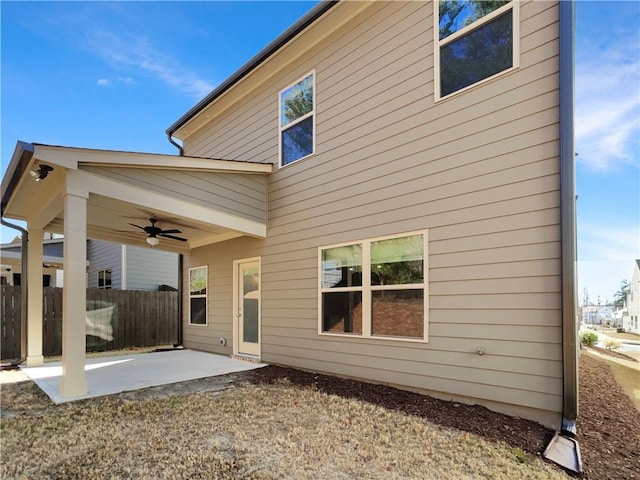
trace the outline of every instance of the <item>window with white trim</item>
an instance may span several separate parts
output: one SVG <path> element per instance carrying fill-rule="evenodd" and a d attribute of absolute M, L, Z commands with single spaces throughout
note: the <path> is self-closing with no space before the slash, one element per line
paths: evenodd
<path fill-rule="evenodd" d="M 279 95 L 280 167 L 284 166 L 313 154 L 315 150 L 315 72 L 313 71 L 293 84 L 281 91 Z"/>
<path fill-rule="evenodd" d="M 515 0 L 441 0 L 434 3 L 435 32 L 434 36 L 435 48 L 435 96 L 437 100 L 509 71 L 518 66 L 519 52 L 518 32 L 519 28 L 519 3 Z"/>
<path fill-rule="evenodd" d="M 112 289 L 112 269 L 105 269 L 97 271 L 97 284 L 99 289 Z"/>
<path fill-rule="evenodd" d="M 194 267 L 189 269 L 189 323 L 192 325 L 207 325 L 207 296 L 208 270 L 207 266 Z"/>
<path fill-rule="evenodd" d="M 427 341 L 428 321 L 427 230 L 319 248 L 319 333 L 326 335 L 348 335 L 369 338 L 386 338 L 419 341 Z"/>

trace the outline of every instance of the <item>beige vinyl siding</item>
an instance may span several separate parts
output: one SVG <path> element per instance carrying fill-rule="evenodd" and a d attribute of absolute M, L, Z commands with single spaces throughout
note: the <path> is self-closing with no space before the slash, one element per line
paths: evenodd
<path fill-rule="evenodd" d="M 151 170 L 135 168 L 121 168 L 95 167 L 83 167 L 83 170 L 118 181 L 125 181 L 129 184 L 207 207 L 218 208 L 248 218 L 260 221 L 266 220 L 265 202 L 266 188 L 266 178 L 261 175 L 204 172 L 198 171 L 193 172 L 169 170 Z"/>
<path fill-rule="evenodd" d="M 524 2 L 521 8 L 521 53 L 519 69 L 476 88 L 433 104 L 433 5 L 425 2 L 376 2 L 283 70 L 273 73 L 263 86 L 183 141 L 188 155 L 278 163 L 278 91 L 312 69 L 316 69 L 317 118 L 316 154 L 270 174 L 268 187 L 269 209 L 267 238 L 234 240 L 197 249 L 186 258 L 185 267 L 209 264 L 209 327 L 185 329 L 185 345 L 226 354 L 232 349 L 218 347 L 219 336 L 232 337 L 232 261 L 260 255 L 262 270 L 262 360 L 382 382 L 453 398 L 482 403 L 498 410 L 522 415 L 552 426 L 560 419 L 562 391 L 558 105 L 558 5 L 554 2 Z M 429 230 L 429 343 L 415 344 L 401 341 L 318 335 L 318 296 L 317 247 L 422 229 Z M 311 28 L 322 28 L 322 19 Z"/>

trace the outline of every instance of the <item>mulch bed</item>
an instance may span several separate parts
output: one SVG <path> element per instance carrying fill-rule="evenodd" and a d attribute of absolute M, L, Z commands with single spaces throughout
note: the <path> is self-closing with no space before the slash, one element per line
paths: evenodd
<path fill-rule="evenodd" d="M 637 359 L 626 354 L 612 349 L 608 349 L 595 346 L 590 346 L 589 349 L 593 350 L 598 353 L 614 357 L 625 360 L 626 360 L 638 363 Z"/>
<path fill-rule="evenodd" d="M 609 366 L 603 362 L 585 355 L 580 355 L 580 369 L 578 438 L 582 455 L 584 470 L 584 478 L 620 480 L 640 479 L 640 412 L 615 380 Z"/>
<path fill-rule="evenodd" d="M 326 393 L 360 400 L 421 417 L 434 424 L 476 434 L 488 441 L 501 441 L 533 454 L 541 455 L 551 438 L 554 432 L 535 422 L 498 413 L 478 405 L 468 405 L 442 400 L 392 387 L 297 370 L 292 368 L 272 365 L 247 373 L 247 379 L 255 383 L 271 383 L 284 378 L 297 385 L 315 388 Z M 580 445 L 584 471 L 580 478 L 591 480 L 623 480 L 640 479 L 640 413 L 615 380 L 608 365 L 603 362 L 581 355 L 580 362 L 580 414 L 577 439 Z"/>

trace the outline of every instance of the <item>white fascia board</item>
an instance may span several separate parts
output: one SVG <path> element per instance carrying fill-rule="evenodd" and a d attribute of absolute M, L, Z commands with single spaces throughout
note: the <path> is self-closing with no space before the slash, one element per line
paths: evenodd
<path fill-rule="evenodd" d="M 274 165 L 268 164 L 203 158 L 161 154 L 90 149 L 70 147 L 51 146 L 36 144 L 34 157 L 43 162 L 50 163 L 74 170 L 81 166 L 113 166 L 127 168 L 138 168 L 188 170 L 196 170 L 214 172 L 267 173 L 271 173 Z"/>

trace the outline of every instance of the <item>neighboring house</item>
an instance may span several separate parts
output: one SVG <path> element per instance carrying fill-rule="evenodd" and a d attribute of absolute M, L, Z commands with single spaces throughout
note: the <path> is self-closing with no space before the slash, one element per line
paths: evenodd
<path fill-rule="evenodd" d="M 139 290 L 178 289 L 178 254 L 156 250 L 149 248 L 123 245 L 99 240 L 88 240 L 87 245 L 87 288 L 97 288 Z M 43 287 L 63 287 L 63 254 L 64 238 L 59 236 L 55 238 L 46 238 L 43 242 Z M 17 239 L 11 243 L 0 245 L 0 253 L 2 265 L 1 279 L 3 284 L 20 285 L 21 275 L 21 241 Z"/>
<path fill-rule="evenodd" d="M 582 324 L 586 326 L 601 325 L 610 325 L 614 319 L 614 305 L 588 305 L 582 307 Z"/>
<path fill-rule="evenodd" d="M 62 287 L 62 270 L 63 260 L 62 256 L 63 248 L 63 241 L 62 237 L 51 234 L 45 234 L 43 242 L 43 273 L 42 275 L 44 287 Z M 0 281 L 3 285 L 12 285 L 16 286 L 21 285 L 22 273 L 22 243 L 20 237 L 16 237 L 12 242 L 0 245 L 0 262 L 1 264 Z"/>
<path fill-rule="evenodd" d="M 26 220 L 33 228 L 64 232 L 69 249 L 93 237 L 113 241 L 116 230 L 121 243 L 143 246 L 146 239 L 127 225 L 154 216 L 164 229 L 179 226 L 186 241 L 161 239 L 157 248 L 184 254 L 184 346 L 191 348 L 388 384 L 528 418 L 558 429 L 573 430 L 577 412 L 577 318 L 575 280 L 575 203 L 573 129 L 573 2 L 510 2 L 488 13 L 498 2 L 481 3 L 478 18 L 440 19 L 438 5 L 431 2 L 343 2 L 322 2 L 166 130 L 172 144 L 181 139 L 180 156 L 120 152 L 19 143 L 4 178 L 2 204 L 5 217 Z M 69 398 L 85 393 L 82 299 L 69 296 L 64 330 L 68 353 L 60 391 Z M 75 291 L 83 257 L 65 255 L 65 291 Z M 29 171 L 44 167 L 54 168 L 40 183 L 26 181 Z M 39 362 L 37 343 L 26 361 Z M 483 51 L 481 57 L 464 56 L 470 50 Z"/>
<path fill-rule="evenodd" d="M 634 262 L 634 268 L 631 281 L 629 284 L 627 291 L 626 302 L 627 311 L 623 319 L 623 324 L 622 326 L 626 332 L 640 334 L 640 260 L 636 259 Z"/>
<path fill-rule="evenodd" d="M 178 289 L 178 254 L 156 250 L 146 247 L 128 246 L 115 243 L 95 240 L 88 240 L 87 256 L 90 261 L 87 274 L 89 288 L 107 288 L 127 290 L 156 290 L 163 288 Z"/>

